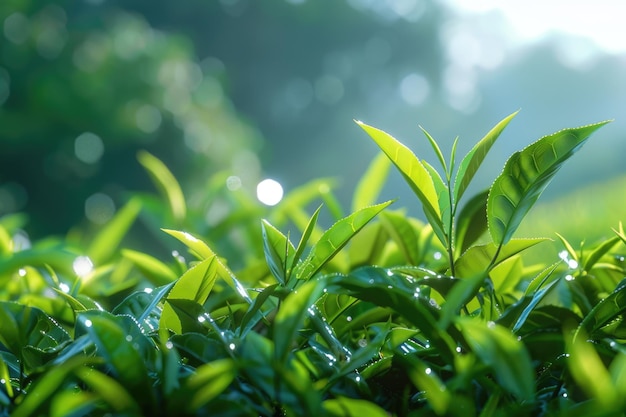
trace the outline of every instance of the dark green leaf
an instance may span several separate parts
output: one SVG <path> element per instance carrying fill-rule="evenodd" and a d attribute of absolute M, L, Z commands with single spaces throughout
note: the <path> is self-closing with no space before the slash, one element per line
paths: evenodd
<path fill-rule="evenodd" d="M 494 374 L 497 381 L 501 386 L 521 400 L 532 401 L 535 394 L 535 384 L 534 369 L 529 355 L 523 344 L 507 329 L 494 323 L 486 323 L 467 317 L 456 321 L 472 350 L 482 362 L 489 366 Z"/>
<path fill-rule="evenodd" d="M 487 203 L 488 189 L 472 197 L 464 206 L 456 218 L 456 224 L 455 249 L 458 254 L 462 254 L 472 246 L 487 230 L 487 214 L 486 209 Z"/>

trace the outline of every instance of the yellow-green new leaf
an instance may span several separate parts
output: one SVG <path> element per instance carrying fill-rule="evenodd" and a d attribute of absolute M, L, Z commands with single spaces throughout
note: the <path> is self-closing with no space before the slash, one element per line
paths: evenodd
<path fill-rule="evenodd" d="M 216 257 L 214 256 L 204 260 L 184 273 L 172 288 L 168 296 L 169 299 L 177 299 L 192 300 L 201 305 L 205 302 L 216 280 L 218 267 Z M 176 333 L 181 333 L 182 329 L 181 322 L 175 311 L 169 304 L 165 304 L 161 315 L 160 324 L 160 328 L 166 328 Z"/>
<path fill-rule="evenodd" d="M 375 142 L 399 170 L 407 182 L 422 204 L 425 215 L 431 224 L 435 233 L 442 243 L 445 243 L 447 239 L 442 219 L 438 196 L 433 180 L 427 170 L 411 150 L 386 132 L 368 125 L 360 121 L 355 121 Z"/>
<path fill-rule="evenodd" d="M 353 198 L 352 207 L 352 211 L 375 204 L 383 185 L 387 178 L 391 163 L 389 158 L 383 153 L 379 153 L 371 162 L 367 170 L 361 178 L 356 187 Z"/>
<path fill-rule="evenodd" d="M 154 183 L 168 203 L 172 216 L 177 223 L 181 223 L 184 219 L 186 215 L 186 205 L 184 196 L 181 188 L 175 177 L 163 162 L 151 154 L 146 151 L 140 151 L 137 156 L 140 163 L 148 172 Z"/>
<path fill-rule="evenodd" d="M 461 162 L 455 178 L 453 194 L 455 203 L 459 201 L 482 163 L 486 155 L 501 133 L 518 112 L 516 111 L 502 120 L 492 129 L 468 152 Z"/>

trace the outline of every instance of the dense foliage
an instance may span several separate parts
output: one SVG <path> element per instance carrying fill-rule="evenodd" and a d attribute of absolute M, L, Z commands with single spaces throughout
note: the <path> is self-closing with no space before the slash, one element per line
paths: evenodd
<path fill-rule="evenodd" d="M 0 220 L 0 416 L 148 415 L 453 416 L 619 416 L 625 406 L 626 352 L 624 342 L 624 230 L 620 224 L 609 240 L 576 248 L 565 240 L 513 238 L 518 226 L 560 167 L 603 123 L 568 129 L 544 137 L 511 156 L 489 189 L 464 200 L 468 185 L 514 113 L 501 121 L 460 160 L 456 160 L 456 141 L 447 161 L 434 138 L 424 130 L 443 170 L 417 158 L 412 151 L 385 132 L 357 121 L 383 152 L 372 163 L 355 192 L 348 216 L 333 195 L 331 180 L 316 180 L 292 192 L 271 209 L 260 206 L 241 188 L 224 188 L 225 174 L 209 181 L 202 201 L 189 201 L 166 166 L 152 155 L 143 152 L 138 157 L 160 194 L 134 196 L 95 237 L 75 230 L 65 238 L 29 242 L 20 231 L 24 219 L 11 215 Z M 405 210 L 377 200 L 392 163 L 402 174 L 423 208 L 427 223 L 412 217 Z M 171 257 L 125 248 L 124 239 L 139 216 L 154 230 L 164 226 L 155 239 L 171 251 Z M 554 244 L 564 248 L 553 264 L 528 264 L 523 255 L 528 249 Z M 337 220 L 327 230 L 320 226 L 325 215 Z M 216 210 L 210 227 L 206 227 L 206 208 Z"/>

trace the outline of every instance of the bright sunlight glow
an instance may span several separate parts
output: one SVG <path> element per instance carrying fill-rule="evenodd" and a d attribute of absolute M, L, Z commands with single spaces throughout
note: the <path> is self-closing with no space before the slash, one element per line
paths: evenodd
<path fill-rule="evenodd" d="M 260 202 L 266 205 L 270 206 L 274 206 L 280 202 L 283 196 L 283 189 L 280 183 L 272 179 L 266 179 L 257 184 L 257 197 Z"/>
<path fill-rule="evenodd" d="M 536 40 L 553 33 L 576 36 L 589 39 L 600 49 L 609 53 L 626 53 L 626 43 L 623 42 L 624 34 L 623 18 L 626 14 L 626 2 L 619 0 L 597 0 L 592 2 L 580 0 L 554 0 L 550 1 L 540 0 L 512 1 L 490 0 L 471 1 L 459 0 L 447 0 L 453 9 L 464 14 L 488 14 L 496 13 L 503 17 L 513 36 L 522 42 Z"/>

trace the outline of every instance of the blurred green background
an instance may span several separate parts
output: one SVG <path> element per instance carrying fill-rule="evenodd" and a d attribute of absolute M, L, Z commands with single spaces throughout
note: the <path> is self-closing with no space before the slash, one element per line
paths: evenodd
<path fill-rule="evenodd" d="M 79 223 L 104 224 L 132 193 L 154 187 L 135 156 L 143 148 L 164 161 L 176 175 L 188 196 L 201 193 L 212 174 L 222 171 L 251 191 L 262 178 L 271 177 L 282 184 L 286 192 L 316 177 L 337 177 L 339 199 L 348 203 L 355 183 L 378 150 L 351 120 L 358 119 L 387 131 L 414 149 L 418 156 L 433 160 L 433 155 L 418 126 L 424 126 L 448 151 L 455 136 L 460 136 L 459 153 L 463 154 L 499 120 L 516 110 L 522 110 L 505 132 L 476 179 L 475 190 L 488 187 L 510 154 L 540 137 L 560 129 L 611 119 L 616 120 L 601 130 L 559 174 L 540 201 L 550 208 L 536 209 L 521 233 L 535 233 L 542 221 L 577 240 L 582 222 L 599 237 L 625 218 L 626 42 L 620 20 L 626 12 L 626 6 L 616 1 L 580 2 L 543 1 L 479 2 L 412 0 L 233 0 L 142 1 L 138 0 L 1 0 L 0 13 L 0 216 L 23 211 L 30 217 L 25 229 L 33 237 L 64 233 Z M 398 175 L 391 175 L 384 197 L 400 198 L 399 206 L 416 206 L 416 201 Z"/>

